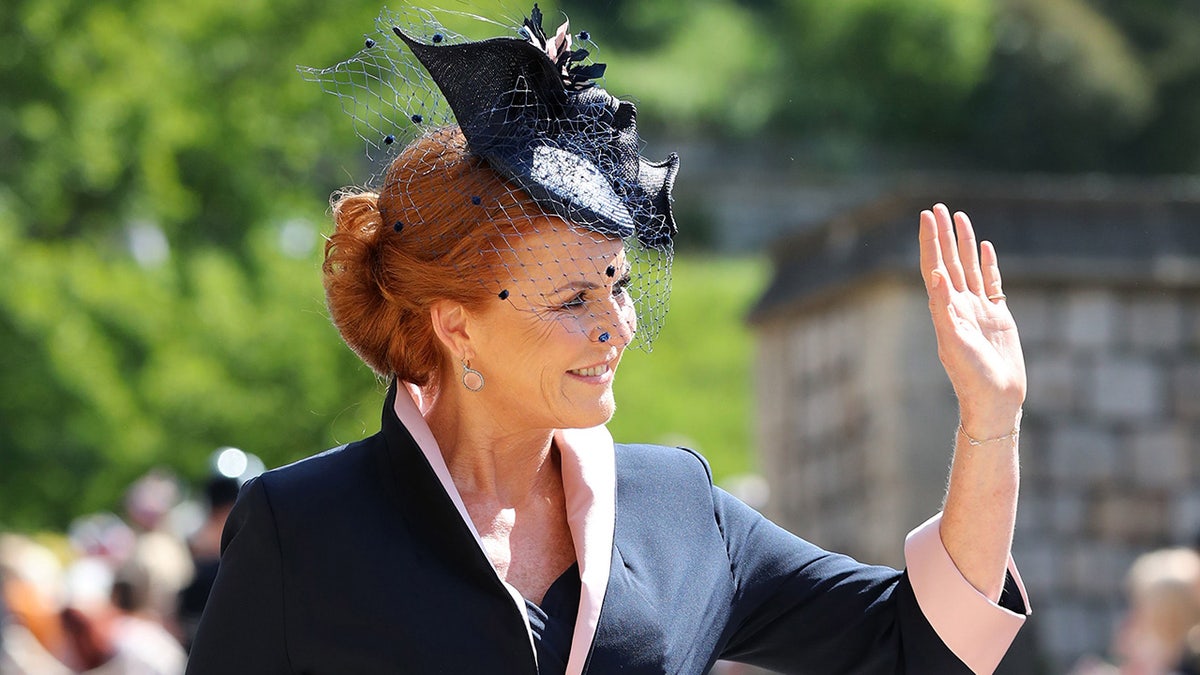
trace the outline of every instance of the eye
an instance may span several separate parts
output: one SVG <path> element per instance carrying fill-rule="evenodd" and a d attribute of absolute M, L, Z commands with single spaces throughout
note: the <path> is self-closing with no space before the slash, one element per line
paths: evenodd
<path fill-rule="evenodd" d="M 566 310 L 576 309 L 584 306 L 587 300 L 585 292 L 580 292 L 564 303 L 560 305 L 560 308 Z"/>

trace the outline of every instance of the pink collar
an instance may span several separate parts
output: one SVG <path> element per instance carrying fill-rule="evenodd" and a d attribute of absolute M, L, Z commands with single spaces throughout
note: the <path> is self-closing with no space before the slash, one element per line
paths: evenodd
<path fill-rule="evenodd" d="M 566 674 L 581 675 L 596 632 L 610 572 L 615 523 L 615 452 L 613 439 L 604 426 L 587 429 L 568 429 L 555 431 L 554 438 L 560 452 L 568 521 L 580 571 L 582 589 Z M 395 399 L 395 413 L 417 443 L 450 499 L 482 550 L 482 543 L 450 474 L 440 449 L 423 416 L 424 402 L 418 387 L 404 382 Z M 504 584 L 525 620 L 527 631 L 530 630 L 524 599 L 514 587 Z M 529 645 L 533 649 L 531 632 Z"/>

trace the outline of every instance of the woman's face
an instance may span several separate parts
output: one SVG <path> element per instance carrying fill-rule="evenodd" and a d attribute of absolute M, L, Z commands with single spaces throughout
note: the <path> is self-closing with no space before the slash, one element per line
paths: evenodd
<path fill-rule="evenodd" d="M 1148 597 L 1134 597 L 1131 607 L 1118 629 L 1116 641 L 1116 650 L 1121 662 L 1120 675 L 1166 675 L 1173 672 L 1184 651 L 1186 627 L 1175 626 L 1168 607 L 1164 607 L 1164 600 L 1145 593 Z"/>
<path fill-rule="evenodd" d="M 496 284 L 496 299 L 472 316 L 475 329 L 470 340 L 474 355 L 469 365 L 487 378 L 484 389 L 473 395 L 483 396 L 488 406 L 520 428 L 585 428 L 608 422 L 616 408 L 611 385 L 624 349 L 631 341 L 636 325 L 634 306 L 625 289 L 629 271 L 622 241 L 574 230 L 556 219 L 538 218 L 538 233 L 523 237 L 511 252 L 505 252 Z"/>

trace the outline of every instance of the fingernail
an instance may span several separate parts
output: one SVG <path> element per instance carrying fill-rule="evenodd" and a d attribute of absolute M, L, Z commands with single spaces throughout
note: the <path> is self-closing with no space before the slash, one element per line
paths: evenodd
<path fill-rule="evenodd" d="M 930 284 L 931 288 L 936 288 L 940 285 L 941 281 L 941 275 L 938 271 L 931 272 L 931 282 Z"/>

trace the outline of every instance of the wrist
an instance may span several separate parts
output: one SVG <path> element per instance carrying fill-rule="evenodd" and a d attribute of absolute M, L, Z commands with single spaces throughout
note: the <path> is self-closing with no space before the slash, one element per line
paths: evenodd
<path fill-rule="evenodd" d="M 960 423 L 957 430 L 967 441 L 970 445 L 975 446 L 1006 440 L 1016 439 L 1019 434 L 1023 409 L 1018 407 L 1015 412 L 1001 413 L 983 416 L 972 416 L 965 413 L 960 413 Z"/>

